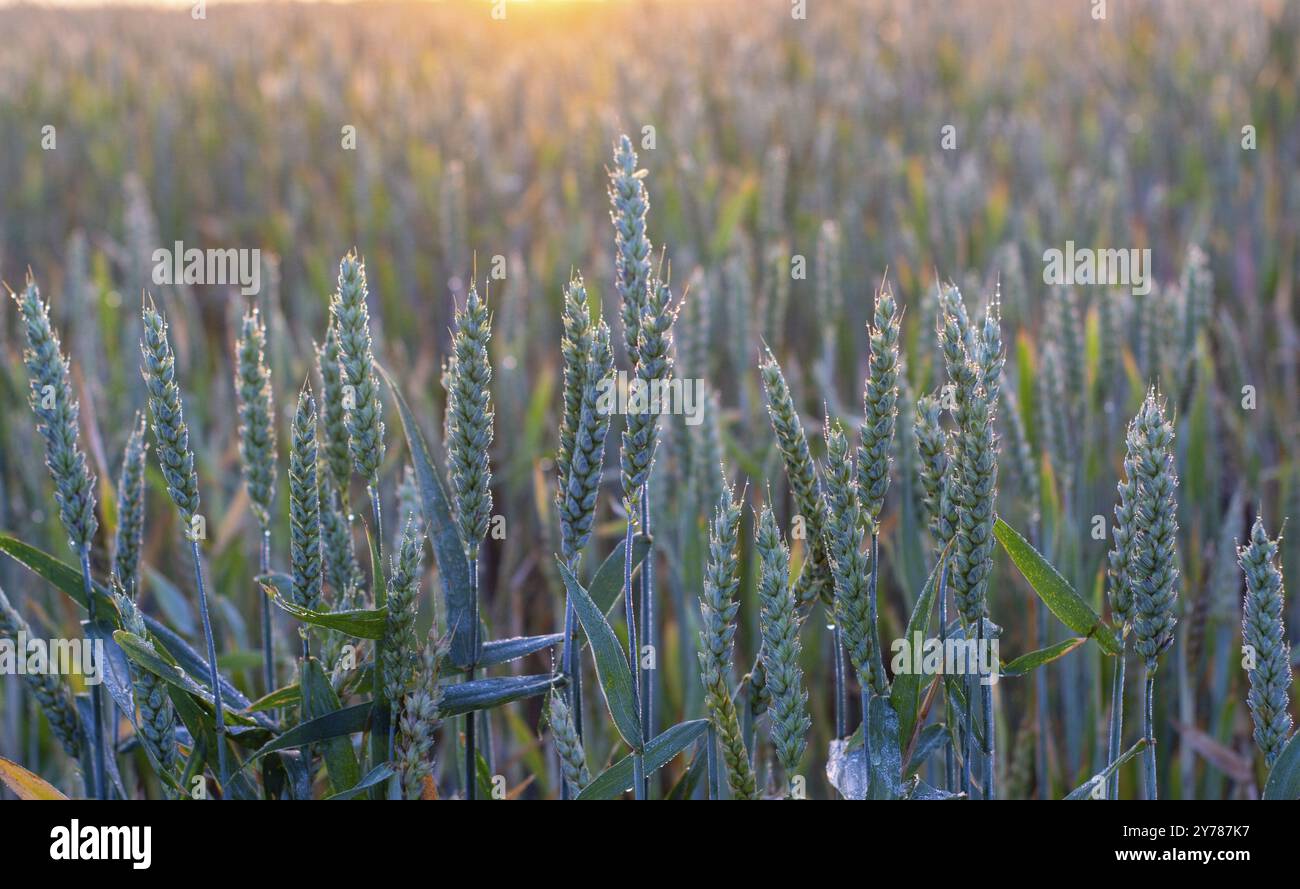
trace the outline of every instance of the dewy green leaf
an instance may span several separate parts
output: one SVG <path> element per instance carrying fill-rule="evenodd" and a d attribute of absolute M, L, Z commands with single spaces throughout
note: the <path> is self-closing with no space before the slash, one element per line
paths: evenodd
<path fill-rule="evenodd" d="M 176 712 L 201 751 L 215 751 L 216 739 L 213 720 L 193 696 L 176 686 L 170 686 L 168 693 Z M 245 775 L 240 771 L 229 776 L 224 790 L 225 796 L 236 799 L 260 799 L 256 789 Z M 200 761 L 216 760 L 215 754 L 201 753 Z M 231 736 L 228 731 L 226 741 L 229 754 Z M 216 766 L 214 762 L 208 762 L 208 765 Z"/>
<path fill-rule="evenodd" d="M 870 702 L 870 718 L 868 729 L 871 734 L 871 778 L 868 794 L 868 799 L 896 799 L 903 795 L 899 723 L 899 718 L 889 700 L 885 696 L 872 695 Z"/>
<path fill-rule="evenodd" d="M 83 621 L 83 627 L 87 638 L 101 642 L 104 647 L 103 683 L 113 701 L 124 713 L 135 714 L 133 686 L 126 657 L 121 648 L 113 638 L 114 628 L 105 621 L 101 620 L 94 623 Z"/>
<path fill-rule="evenodd" d="M 664 766 L 688 746 L 705 733 L 709 721 L 701 719 L 686 722 L 676 725 L 657 736 L 647 744 L 644 753 L 644 769 L 647 776 Z M 633 757 L 629 754 L 597 776 L 576 798 L 580 800 L 614 799 L 633 787 Z"/>
<path fill-rule="evenodd" d="M 210 672 L 207 661 L 182 638 L 158 620 L 146 615 L 144 619 L 146 627 L 165 659 L 174 662 L 192 678 L 201 683 L 209 681 Z M 229 708 L 250 709 L 250 700 L 224 676 L 219 676 L 223 702 Z M 262 727 L 275 730 L 276 723 L 261 713 L 254 716 Z"/>
<path fill-rule="evenodd" d="M 387 608 L 342 610 L 329 612 L 319 612 L 295 604 L 285 596 L 293 580 L 287 575 L 279 572 L 260 576 L 256 579 L 261 583 L 266 594 L 277 607 L 304 623 L 340 632 L 351 637 L 375 640 L 382 638 L 387 617 Z"/>
<path fill-rule="evenodd" d="M 624 561 L 625 541 L 620 539 L 615 547 L 597 570 L 587 589 L 589 595 L 602 614 L 609 614 L 621 596 L 624 579 Z M 644 535 L 637 535 L 633 542 L 633 565 L 634 571 L 640 566 L 649 550 L 650 538 Z"/>
<path fill-rule="evenodd" d="M 439 717 L 446 718 L 480 710 L 485 710 L 508 703 L 542 694 L 563 683 L 563 678 L 558 674 L 542 674 L 529 676 L 492 677 L 444 686 L 442 701 L 438 708 Z"/>
<path fill-rule="evenodd" d="M 891 704 L 899 719 L 899 742 L 905 746 L 910 744 L 915 728 L 924 688 L 929 685 L 932 678 L 914 671 L 905 671 L 895 676 L 889 697 Z M 932 609 L 936 598 L 939 570 L 944 554 L 936 563 L 914 608 L 906 629 L 905 639 L 911 644 L 919 637 L 923 642 L 928 635 Z"/>
<path fill-rule="evenodd" d="M 282 687 L 254 701 L 245 709 L 250 712 L 260 712 L 278 709 L 283 707 L 296 705 L 301 698 L 300 688 L 298 682 L 291 685 Z"/>
<path fill-rule="evenodd" d="M 1002 666 L 999 674 L 1004 677 L 1012 677 L 1024 675 L 1039 667 L 1056 660 L 1087 642 L 1087 637 L 1072 637 L 1053 645 L 1025 654 Z"/>
<path fill-rule="evenodd" d="M 451 636 L 450 655 L 453 663 L 464 668 L 476 662 L 472 639 L 473 606 L 469 565 L 457 525 L 452 515 L 447 489 L 418 422 L 389 373 L 376 362 L 375 367 L 388 386 L 396 402 L 419 489 L 424 516 L 446 602 L 446 620 Z"/>
<path fill-rule="evenodd" d="M 1113 632 L 1055 568 L 1015 530 L 998 517 L 994 529 L 995 535 L 1022 574 L 1043 602 L 1072 631 L 1094 639 L 1107 654 L 1117 655 L 1121 650 Z"/>
<path fill-rule="evenodd" d="M 942 723 L 934 723 L 924 727 L 920 732 L 914 749 L 904 772 L 904 777 L 909 778 L 921 768 L 930 755 L 941 748 L 948 738 L 947 727 Z"/>
<path fill-rule="evenodd" d="M 355 785 L 348 789 L 326 797 L 325 800 L 350 800 L 369 789 L 381 785 L 395 774 L 392 766 L 387 763 L 383 763 L 373 769 Z"/>
<path fill-rule="evenodd" d="M 213 708 L 213 697 L 209 688 L 202 685 L 178 667 L 161 656 L 151 644 L 124 630 L 117 630 L 112 637 L 130 660 L 174 687 L 202 700 L 209 708 Z M 231 708 L 230 702 L 222 701 L 227 720 L 236 725 L 254 726 L 260 724 L 248 715 Z"/>
<path fill-rule="evenodd" d="M 493 640 L 485 642 L 481 645 L 479 662 L 476 667 L 483 668 L 507 663 L 562 643 L 564 637 L 562 633 L 549 634 Z"/>
<path fill-rule="evenodd" d="M 557 559 L 559 566 L 576 613 L 591 643 L 598 678 L 608 709 L 618 731 L 628 745 L 635 750 L 640 746 L 641 726 L 633 692 L 631 669 L 613 630 L 603 614 L 571 572 Z"/>
<path fill-rule="evenodd" d="M 303 717 L 307 720 L 323 717 L 340 709 L 339 699 L 317 659 L 313 657 L 305 660 L 301 670 Z M 360 766 L 350 738 L 345 735 L 322 741 L 321 748 L 331 786 L 338 792 L 351 787 L 360 780 Z"/>
<path fill-rule="evenodd" d="M 302 746 L 365 731 L 369 725 L 373 703 L 367 701 L 337 710 L 298 725 L 275 738 L 253 753 L 244 764 L 245 766 L 261 757 L 273 752 Z"/>
<path fill-rule="evenodd" d="M 1300 800 L 1300 743 L 1296 743 L 1300 734 L 1294 734 L 1288 741 L 1269 772 L 1262 795 L 1263 800 Z"/>
<path fill-rule="evenodd" d="M 29 545 L 7 533 L 0 533 L 0 550 L 65 593 L 83 609 L 88 608 L 81 571 L 71 566 L 35 547 Z M 95 583 L 94 588 L 100 600 L 99 610 L 104 613 L 115 614 L 115 606 L 102 585 Z"/>

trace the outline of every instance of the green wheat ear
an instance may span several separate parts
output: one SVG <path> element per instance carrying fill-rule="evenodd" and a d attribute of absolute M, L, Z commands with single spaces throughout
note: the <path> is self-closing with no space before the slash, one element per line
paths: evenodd
<path fill-rule="evenodd" d="M 176 742 L 175 714 L 166 683 L 151 672 L 130 663 L 130 672 L 139 716 L 128 714 L 134 721 L 141 742 L 147 751 L 152 762 L 165 774 L 172 775 L 179 759 Z M 152 647 L 142 614 L 133 601 L 120 591 L 120 586 L 114 581 L 115 594 L 114 598 L 124 629 L 140 638 L 146 646 Z"/>
<path fill-rule="evenodd" d="M 600 408 L 601 391 L 612 380 L 613 359 L 608 328 L 604 321 L 593 322 L 581 276 L 575 274 L 565 292 L 564 333 L 561 344 L 564 372 L 563 415 L 561 419 L 560 442 L 556 460 L 559 482 L 556 503 L 560 518 L 562 555 L 567 564 L 573 564 L 589 540 L 598 496 L 605 441 L 609 427 L 609 413 Z"/>
<path fill-rule="evenodd" d="M 407 521 L 397 555 L 393 560 L 388 586 L 388 612 L 382 646 L 382 668 L 385 699 L 396 702 L 402 699 L 414 682 L 419 666 L 419 653 L 416 641 L 415 624 L 422 567 L 421 558 L 424 539 L 413 522 Z"/>
<path fill-rule="evenodd" d="M 881 288 L 876 297 L 873 324 L 870 329 L 870 362 L 868 375 L 864 388 L 864 419 L 860 428 L 861 441 L 857 459 L 857 480 L 862 502 L 862 516 L 875 534 L 890 481 L 889 474 L 897 414 L 901 313 L 887 284 Z"/>
<path fill-rule="evenodd" d="M 826 436 L 827 458 L 824 474 L 826 494 L 826 539 L 835 588 L 834 613 L 843 628 L 844 640 L 852 665 L 863 683 L 877 688 L 884 678 L 874 676 L 875 650 L 877 643 L 874 637 L 868 592 L 868 556 L 860 547 L 861 508 L 858 485 L 848 441 L 841 423 L 837 421 L 828 427 Z"/>
<path fill-rule="evenodd" d="M 331 312 L 324 343 L 316 348 L 316 359 L 321 388 L 321 416 L 324 434 L 323 448 L 332 490 L 339 499 L 340 508 L 345 518 L 349 505 L 348 490 L 352 474 L 352 467 L 345 401 L 343 370 L 341 364 L 342 354 L 339 342 L 337 321 Z"/>
<path fill-rule="evenodd" d="M 552 691 L 548 697 L 548 716 L 561 768 L 563 780 L 569 785 L 570 793 L 575 797 L 590 781 L 590 775 L 580 737 L 578 736 L 572 714 L 563 694 Z"/>
<path fill-rule="evenodd" d="M 159 462 L 169 495 L 180 513 L 188 540 L 192 532 L 192 520 L 199 510 L 199 493 L 193 452 L 190 447 L 188 428 L 184 421 L 180 390 L 175 378 L 175 357 L 168 338 L 166 323 L 156 309 L 151 298 L 147 298 L 142 314 L 143 336 L 141 341 L 142 373 L 148 393 Z"/>
<path fill-rule="evenodd" d="M 801 650 L 794 593 L 789 583 L 789 555 L 770 507 L 765 506 L 757 522 L 756 545 L 762 568 L 758 591 L 762 605 L 760 617 L 767 685 L 771 695 L 770 733 L 773 746 L 788 781 L 795 777 L 806 746 L 807 734 L 811 724 L 807 706 L 808 694 L 803 685 L 803 673 L 799 662 Z"/>
<path fill-rule="evenodd" d="M 75 549 L 83 555 L 89 551 L 98 525 L 95 513 L 94 479 L 79 445 L 79 404 L 73 397 L 69 375 L 69 363 L 62 353 L 59 339 L 50 324 L 48 305 L 42 300 L 34 279 L 29 275 L 22 295 L 10 292 L 20 311 L 26 347 L 22 357 L 29 379 L 29 401 L 36 416 L 38 431 L 44 441 L 46 466 L 54 483 L 60 520 Z"/>
<path fill-rule="evenodd" d="M 351 404 L 344 398 L 350 452 L 354 467 L 370 487 L 376 487 L 385 452 L 383 412 L 374 365 L 367 299 L 368 294 L 364 261 L 350 251 L 340 262 L 337 289 L 330 306 L 333 328 L 337 335 L 343 384 L 351 389 Z M 347 486 L 338 484 L 341 493 Z"/>
<path fill-rule="evenodd" d="M 591 357 L 592 339 L 592 319 L 587 300 L 587 292 L 580 274 L 574 273 L 564 291 L 564 307 L 562 318 L 561 354 L 563 365 L 563 381 L 562 410 L 556 459 L 558 482 L 557 505 L 562 507 L 569 483 L 569 468 L 580 419 L 582 398 L 586 382 L 587 367 Z"/>
<path fill-rule="evenodd" d="M 243 315 L 240 335 L 236 344 L 236 367 L 235 386 L 239 403 L 239 451 L 241 467 L 252 508 L 263 532 L 269 527 L 276 477 L 276 436 L 272 413 L 271 372 L 265 361 L 266 329 L 256 308 L 252 308 Z"/>
<path fill-rule="evenodd" d="M 1172 424 L 1166 419 L 1163 400 L 1154 389 L 1149 391 L 1130 429 L 1128 440 L 1128 455 L 1135 467 L 1136 499 L 1133 544 L 1129 559 L 1129 574 L 1134 593 L 1132 620 L 1136 638 L 1135 647 L 1149 670 L 1154 670 L 1158 659 L 1173 643 L 1176 620 L 1174 611 L 1179 575 L 1176 550 L 1177 524 L 1175 495 L 1178 480 L 1174 469 L 1172 447 L 1174 433 Z"/>
<path fill-rule="evenodd" d="M 822 490 L 804 431 L 788 386 L 780 367 L 770 350 L 766 350 L 760 369 L 770 420 L 796 506 L 806 525 L 808 545 L 808 553 L 796 585 L 796 596 L 801 606 L 811 603 L 819 597 L 828 603 L 832 601 L 833 583 L 826 554 L 822 526 L 825 509 Z"/>
<path fill-rule="evenodd" d="M 448 395 L 446 425 L 450 476 L 456 510 L 456 517 L 468 558 L 475 559 L 487 531 L 492 508 L 491 475 L 489 452 L 493 437 L 493 415 L 489 385 L 493 376 L 487 347 L 491 336 L 491 324 L 486 298 L 481 298 L 472 283 L 464 305 L 456 310 L 455 317 L 451 361 L 448 370 Z"/>
<path fill-rule="evenodd" d="M 941 404 L 938 396 L 926 394 L 917 399 L 914 421 L 914 429 L 920 461 L 919 467 L 925 513 L 934 543 L 942 551 L 951 535 L 953 526 L 945 520 L 944 503 L 948 464 L 948 437 L 941 423 Z"/>
<path fill-rule="evenodd" d="M 700 600 L 701 623 L 699 659 L 706 706 L 720 742 L 730 790 L 735 799 L 758 799 L 755 777 L 745 743 L 731 688 L 736 620 L 740 604 L 736 596 L 739 585 L 739 531 L 741 516 L 741 502 L 735 498 L 733 490 L 728 484 L 719 497 L 709 533 L 709 553 Z"/>
<path fill-rule="evenodd" d="M 418 659 L 418 668 L 413 688 L 402 700 L 401 715 L 398 721 L 394 760 L 406 799 L 420 799 L 426 779 L 431 778 L 434 772 L 432 757 L 434 746 L 434 733 L 440 721 L 439 709 L 443 698 L 443 690 L 440 681 L 440 668 L 450 648 L 450 637 L 435 639 L 432 630 Z"/>
<path fill-rule="evenodd" d="M 138 412 L 124 450 L 122 465 L 116 488 L 118 519 L 110 574 L 117 580 L 128 597 L 134 598 L 138 590 L 145 517 L 145 465 L 148 446 L 144 439 L 145 423 L 143 416 Z"/>
<path fill-rule="evenodd" d="M 649 407 L 645 413 L 629 413 L 623 435 L 620 462 L 624 496 L 630 504 L 646 484 L 651 472 L 658 443 L 659 413 L 650 402 L 656 387 L 671 378 L 673 369 L 672 344 L 672 326 L 676 319 L 678 307 L 672 305 L 671 291 L 666 280 L 656 278 L 649 283 L 639 325 L 639 336 L 632 384 L 640 387 Z"/>
<path fill-rule="evenodd" d="M 1254 724 L 1254 739 L 1265 756 L 1266 765 L 1272 767 L 1291 735 L 1292 719 L 1288 711 L 1289 693 L 1292 677 L 1284 617 L 1285 596 L 1281 569 L 1275 564 L 1280 540 L 1269 540 L 1261 519 L 1256 518 L 1248 544 L 1238 549 L 1238 560 L 1245 577 L 1246 587 L 1243 610 L 1243 645 L 1253 649 L 1255 665 L 1248 673 L 1250 688 L 1248 702 Z"/>
<path fill-rule="evenodd" d="M 615 230 L 616 259 L 615 264 L 615 288 L 619 298 L 625 345 L 629 362 L 634 367 L 638 359 L 641 320 L 651 275 L 651 245 L 646 232 L 646 219 L 649 203 L 644 183 L 645 171 L 637 169 L 637 156 L 630 138 L 624 134 L 615 147 L 614 168 L 610 170 L 608 192 L 611 205 L 611 217 Z"/>
<path fill-rule="evenodd" d="M 321 499 L 318 475 L 318 434 L 315 402 L 309 387 L 305 386 L 298 397 L 293 423 L 289 466 L 292 590 L 294 603 L 312 610 L 320 610 L 322 599 L 323 567 L 321 540 Z"/>
<path fill-rule="evenodd" d="M 591 536 L 601 481 L 605 444 L 610 424 L 609 414 L 600 405 L 603 388 L 612 382 L 613 360 L 608 326 L 601 320 L 596 329 L 586 369 L 568 475 L 568 481 L 560 508 L 562 555 L 571 564 L 582 552 Z"/>

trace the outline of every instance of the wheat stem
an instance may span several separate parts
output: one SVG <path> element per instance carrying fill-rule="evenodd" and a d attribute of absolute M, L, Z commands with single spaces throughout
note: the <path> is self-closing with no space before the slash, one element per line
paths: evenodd
<path fill-rule="evenodd" d="M 1124 696 L 1127 638 L 1121 635 L 1121 648 L 1117 658 L 1113 679 L 1111 712 L 1108 742 L 1107 763 L 1114 763 L 1121 751 L 1123 728 Z M 1107 781 L 1107 799 L 1119 800 L 1119 783 L 1118 768 Z"/>

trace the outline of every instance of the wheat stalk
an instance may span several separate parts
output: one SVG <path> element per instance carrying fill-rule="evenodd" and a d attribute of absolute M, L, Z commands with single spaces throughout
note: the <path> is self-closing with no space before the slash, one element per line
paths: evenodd
<path fill-rule="evenodd" d="M 448 392 L 446 426 L 450 476 L 456 519 L 470 565 L 471 595 L 471 650 L 476 658 L 479 646 L 478 554 L 487 531 L 492 505 L 489 451 L 493 435 L 493 417 L 489 388 L 492 372 L 487 351 L 491 330 L 486 298 L 480 298 L 472 281 L 465 303 L 455 311 L 451 362 L 448 369 Z M 476 786 L 475 713 L 465 714 L 466 760 L 466 799 L 475 799 Z M 468 678 L 473 679 L 474 671 L 472 663 Z"/>
<path fill-rule="evenodd" d="M 145 463 L 148 446 L 144 439 L 145 423 L 143 416 L 137 413 L 123 453 L 122 466 L 115 489 L 118 512 L 111 569 L 111 575 L 115 577 L 127 596 L 134 599 L 138 591 L 145 516 Z"/>
<path fill-rule="evenodd" d="M 22 358 L 29 377 L 29 401 L 37 420 L 37 427 L 45 445 L 45 463 L 54 483 L 60 521 L 79 556 L 90 621 L 96 622 L 96 602 L 90 570 L 90 551 L 98 524 L 95 512 L 94 480 L 80 447 L 78 429 L 79 405 L 72 395 L 68 360 L 63 356 L 59 339 L 50 324 L 48 306 L 41 298 L 34 279 L 29 273 L 22 295 L 10 293 L 19 308 L 26 347 Z M 103 690 L 99 684 L 92 689 L 93 728 L 89 736 L 94 748 L 92 760 L 95 770 L 92 782 L 97 799 L 106 799 L 106 760 L 103 724 Z"/>
<path fill-rule="evenodd" d="M 223 697 L 219 678 L 216 651 L 199 551 L 199 537 L 195 534 L 194 522 L 199 506 L 198 482 L 178 385 L 175 379 L 175 357 L 168 339 L 166 323 L 156 309 L 151 298 L 147 297 L 142 312 L 143 335 L 141 340 L 142 374 L 147 388 L 158 457 L 169 495 L 180 513 L 185 535 L 190 543 L 201 617 L 209 664 L 209 679 L 214 700 L 216 741 L 218 752 L 219 779 L 224 786 L 230 774 L 227 759 Z"/>
<path fill-rule="evenodd" d="M 1143 659 L 1145 674 L 1144 699 L 1144 737 L 1154 745 L 1153 706 L 1155 676 L 1159 657 L 1173 644 L 1175 620 L 1174 611 L 1179 577 L 1176 549 L 1177 523 L 1175 493 L 1178 481 L 1173 464 L 1172 446 L 1174 431 L 1165 416 L 1163 399 L 1153 388 L 1148 393 L 1131 426 L 1127 441 L 1128 454 L 1135 472 L 1135 516 L 1132 547 L 1129 557 L 1128 575 L 1133 591 L 1133 624 L 1136 652 Z M 1144 755 L 1147 798 L 1155 800 L 1157 795 L 1154 747 L 1148 747 Z"/>

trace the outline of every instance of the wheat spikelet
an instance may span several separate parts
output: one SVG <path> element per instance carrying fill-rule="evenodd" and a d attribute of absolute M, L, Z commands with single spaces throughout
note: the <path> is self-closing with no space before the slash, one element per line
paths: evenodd
<path fill-rule="evenodd" d="M 699 659 L 706 706 L 720 742 L 730 790 L 735 799 L 757 799 L 756 782 L 745 745 L 731 689 L 736 616 L 739 608 L 736 593 L 739 583 L 739 533 L 741 506 L 730 486 L 726 486 L 717 503 L 709 535 L 709 553 L 700 600 L 701 622 Z"/>
<path fill-rule="evenodd" d="M 239 402 L 239 451 L 241 468 L 253 512 L 263 532 L 269 527 L 271 506 L 275 491 L 276 469 L 276 439 L 272 411 L 271 372 L 265 361 L 266 330 L 257 309 L 253 308 L 244 314 L 240 334 L 236 344 L 236 367 L 235 386 Z"/>
<path fill-rule="evenodd" d="M 145 516 L 145 461 L 148 446 L 144 439 L 145 423 L 143 416 L 137 413 L 124 450 L 122 465 L 116 487 L 118 519 L 110 573 L 117 579 L 128 597 L 134 598 L 139 587 L 139 575 Z"/>
<path fill-rule="evenodd" d="M 486 299 L 480 298 L 472 282 L 464 306 L 456 310 L 449 378 L 446 427 L 449 471 L 461 537 L 470 559 L 475 559 L 486 534 L 492 507 L 491 478 L 489 452 L 493 437 L 493 415 L 489 385 L 493 375 L 487 352 L 491 329 Z"/>
<path fill-rule="evenodd" d="M 1253 651 L 1255 665 L 1248 673 L 1250 684 L 1248 702 L 1254 724 L 1254 739 L 1265 756 L 1266 765 L 1272 766 L 1290 737 L 1292 722 L 1288 709 L 1291 680 L 1290 648 L 1286 641 L 1284 614 L 1285 597 L 1281 569 L 1275 565 L 1279 541 L 1269 539 L 1261 520 L 1256 518 L 1248 544 L 1238 549 L 1238 560 L 1246 580 L 1242 626 L 1244 646 Z"/>

